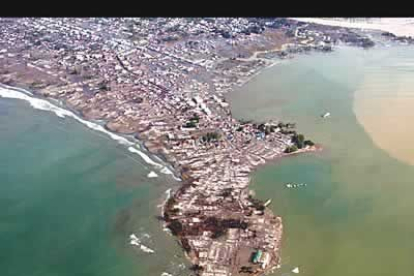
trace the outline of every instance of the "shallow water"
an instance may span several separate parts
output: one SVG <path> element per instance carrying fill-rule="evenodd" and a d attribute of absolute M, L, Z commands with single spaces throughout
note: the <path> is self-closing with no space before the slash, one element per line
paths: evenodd
<path fill-rule="evenodd" d="M 411 199 L 414 188 L 412 181 L 414 177 L 414 168 L 393 154 L 378 147 L 380 138 L 372 131 L 368 131 L 372 126 L 360 119 L 366 115 L 359 113 L 359 108 L 366 109 L 369 105 L 370 115 L 376 118 L 378 129 L 382 122 L 387 122 L 388 113 L 383 111 L 383 106 L 375 104 L 377 96 L 375 89 L 366 89 L 376 83 L 384 83 L 388 77 L 393 83 L 380 91 L 391 99 L 398 97 L 410 97 L 409 93 L 393 93 L 399 87 L 406 87 L 405 92 L 409 92 L 410 84 L 408 66 L 399 64 L 404 59 L 395 57 L 414 54 L 414 49 L 406 47 L 380 48 L 367 51 L 353 48 L 342 47 L 334 53 L 305 55 L 267 70 L 239 90 L 228 96 L 233 108 L 233 114 L 240 118 L 267 119 L 281 119 L 296 122 L 298 129 L 308 137 L 324 146 L 325 150 L 321 153 L 307 154 L 284 159 L 260 169 L 254 174 L 252 187 L 261 199 L 274 198 L 271 207 L 275 213 L 281 215 L 284 221 L 284 234 L 282 250 L 282 267 L 274 275 L 292 275 L 291 270 L 298 265 L 301 275 L 336 276 L 347 275 L 412 275 L 414 271 L 412 260 L 414 253 L 414 243 L 411 237 L 414 232 L 414 223 L 411 219 L 414 208 L 414 203 Z M 409 125 L 408 109 L 400 108 L 404 101 L 399 105 L 395 104 L 395 117 Z M 305 187 L 290 189 L 285 186 L 287 182 L 308 183 Z M 397 143 L 402 140 L 398 134 L 386 137 Z M 319 116 L 329 110 L 331 118 L 323 119 Z M 382 135 L 390 134 L 385 123 Z M 410 150 L 409 144 L 400 144 L 401 148 Z M 268 104 L 280 101 L 284 104 L 278 105 Z M 407 135 L 413 133 L 407 129 Z"/>
<path fill-rule="evenodd" d="M 367 67 L 365 76 L 363 81 L 355 93 L 354 109 L 358 119 L 377 145 L 388 152 L 394 157 L 409 164 L 414 165 L 414 147 L 411 147 L 411 142 L 414 138 L 414 127 L 411 123 L 414 118 L 414 51 L 406 47 L 399 47 L 391 49 L 379 60 Z"/>
<path fill-rule="evenodd" d="M 162 228 L 156 217 L 161 212 L 157 206 L 164 199 L 166 190 L 177 185 L 171 177 L 160 174 L 158 178 L 149 179 L 147 175 L 151 169 L 139 156 L 128 151 L 127 146 L 119 144 L 107 136 L 86 127 L 72 118 L 60 118 L 50 112 L 32 109 L 28 103 L 20 100 L 0 98 L 0 260 L 1 276 L 38 275 L 68 276 L 79 275 L 113 275 L 120 276 L 143 275 L 158 276 L 165 271 L 172 273 L 182 271 L 183 256 L 180 249 Z M 135 233 L 145 245 L 155 250 L 155 254 L 148 254 L 129 245 L 129 237 L 130 233 Z"/>

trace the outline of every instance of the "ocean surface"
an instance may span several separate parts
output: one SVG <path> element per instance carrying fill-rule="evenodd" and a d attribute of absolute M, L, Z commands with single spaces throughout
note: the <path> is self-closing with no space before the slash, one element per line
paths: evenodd
<path fill-rule="evenodd" d="M 166 199 L 166 191 L 179 185 L 171 175 L 161 173 L 162 168 L 147 162 L 119 137 L 112 137 L 92 125 L 84 126 L 73 113 L 49 106 L 41 101 L 4 98 L 6 92 L 2 90 L 3 96 L 0 101 L 0 275 L 5 276 L 95 276 L 160 276 L 163 272 L 175 275 L 187 275 L 182 272 L 187 264 L 183 258 L 180 248 L 163 228 L 157 217 L 162 212 L 158 206 Z M 131 246 L 129 238 L 132 233 L 139 239 L 139 246 Z M 151 170 L 157 174 L 157 178 L 147 178 Z M 21 99 L 28 96 L 19 93 Z M 11 91 L 8 95 L 18 95 Z M 147 253 L 150 248 L 155 253 Z"/>
<path fill-rule="evenodd" d="M 294 275 L 290 270 L 299 266 L 300 275 L 313 276 L 369 276 L 388 275 L 412 276 L 414 272 L 414 223 L 412 219 L 414 212 L 414 148 L 412 144 L 414 140 L 414 48 L 407 46 L 377 47 L 371 50 L 343 47 L 330 54 L 315 53 L 300 56 L 268 69 L 228 97 L 236 117 L 255 120 L 278 119 L 297 123 L 297 129 L 307 137 L 324 146 L 323 152 L 304 154 L 275 161 L 254 172 L 252 187 L 260 199 L 273 198 L 271 207 L 275 213 L 283 217 L 284 229 L 282 252 L 282 267 L 274 275 Z M 285 187 L 288 182 L 308 184 L 297 188 Z M 322 120 L 321 115 L 330 111 L 331 117 Z"/>

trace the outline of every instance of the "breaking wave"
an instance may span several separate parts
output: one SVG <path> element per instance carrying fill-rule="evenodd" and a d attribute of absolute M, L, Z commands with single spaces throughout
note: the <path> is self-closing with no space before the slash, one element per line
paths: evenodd
<path fill-rule="evenodd" d="M 89 128 L 100 132 L 105 134 L 120 144 L 128 147 L 128 151 L 137 154 L 147 163 L 157 168 L 161 173 L 165 174 L 172 175 L 174 179 L 179 180 L 170 169 L 163 165 L 154 161 L 147 155 L 143 152 L 136 148 L 137 144 L 120 135 L 118 135 L 107 130 L 102 126 L 98 124 L 85 120 L 81 118 L 74 113 L 68 110 L 55 105 L 46 100 L 34 97 L 32 97 L 33 94 L 26 90 L 12 87 L 4 85 L 0 85 L 0 97 L 7 98 L 23 100 L 27 102 L 34 108 L 40 110 L 52 112 L 56 115 L 61 118 L 70 117 L 81 123 Z"/>
<path fill-rule="evenodd" d="M 130 238 L 130 243 L 131 245 L 139 247 L 140 249 L 141 250 L 146 253 L 150 253 L 151 254 L 156 252 L 152 249 L 142 244 L 141 240 L 134 234 L 131 234 L 129 238 Z"/>
<path fill-rule="evenodd" d="M 150 178 L 154 178 L 159 176 L 153 171 L 149 172 L 151 173 L 148 173 L 147 177 Z"/>
<path fill-rule="evenodd" d="M 154 166 L 159 168 L 164 167 L 160 164 L 155 162 L 147 155 L 141 151 L 137 149 L 134 147 L 130 146 L 129 148 L 128 146 L 128 151 L 135 153 L 141 156 L 142 159 L 147 163 Z"/>

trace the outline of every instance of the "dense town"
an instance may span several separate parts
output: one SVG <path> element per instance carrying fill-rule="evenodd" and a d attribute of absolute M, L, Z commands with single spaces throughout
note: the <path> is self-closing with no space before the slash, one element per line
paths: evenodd
<path fill-rule="evenodd" d="M 0 83 L 29 89 L 41 97 L 60 100 L 66 107 L 78 112 L 87 119 L 105 122 L 105 127 L 114 132 L 133 135 L 143 143 L 149 152 L 156 154 L 170 163 L 181 177 L 183 184 L 167 202 L 163 214 L 166 225 L 179 240 L 187 256 L 193 264 L 192 270 L 198 275 L 208 276 L 245 275 L 259 275 L 277 267 L 280 261 L 280 248 L 282 233 L 282 219 L 266 208 L 272 201 L 263 202 L 252 197 L 248 190 L 250 172 L 267 161 L 285 155 L 318 149 L 313 142 L 296 133 L 294 124 L 280 121 L 254 122 L 233 118 L 225 94 L 245 83 L 262 69 L 272 65 L 280 59 L 291 58 L 295 53 L 311 51 L 331 51 L 338 42 L 366 48 L 374 46 L 372 40 L 363 34 L 347 29 L 309 24 L 281 18 L 45 18 L 0 19 Z"/>

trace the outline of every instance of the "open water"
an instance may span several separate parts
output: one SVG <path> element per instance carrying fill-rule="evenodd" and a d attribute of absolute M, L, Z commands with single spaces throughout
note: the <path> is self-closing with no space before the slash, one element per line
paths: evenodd
<path fill-rule="evenodd" d="M 280 160 L 259 169 L 254 175 L 252 188 L 261 199 L 273 198 L 270 208 L 284 219 L 284 234 L 282 250 L 282 267 L 273 275 L 293 275 L 292 268 L 299 267 L 300 275 L 313 276 L 371 276 L 387 275 L 412 276 L 414 272 L 414 240 L 414 223 L 412 219 L 414 212 L 414 154 L 413 150 L 414 132 L 413 120 L 414 116 L 414 48 L 406 46 L 378 47 L 370 50 L 343 47 L 330 54 L 315 53 L 301 56 L 270 68 L 229 96 L 234 115 L 240 118 L 260 120 L 269 119 L 279 119 L 297 123 L 297 129 L 307 137 L 324 146 L 324 152 L 305 154 Z M 286 183 L 307 183 L 299 188 L 287 188 Z M 321 113 L 330 112 L 332 117 L 321 119 Z"/>

